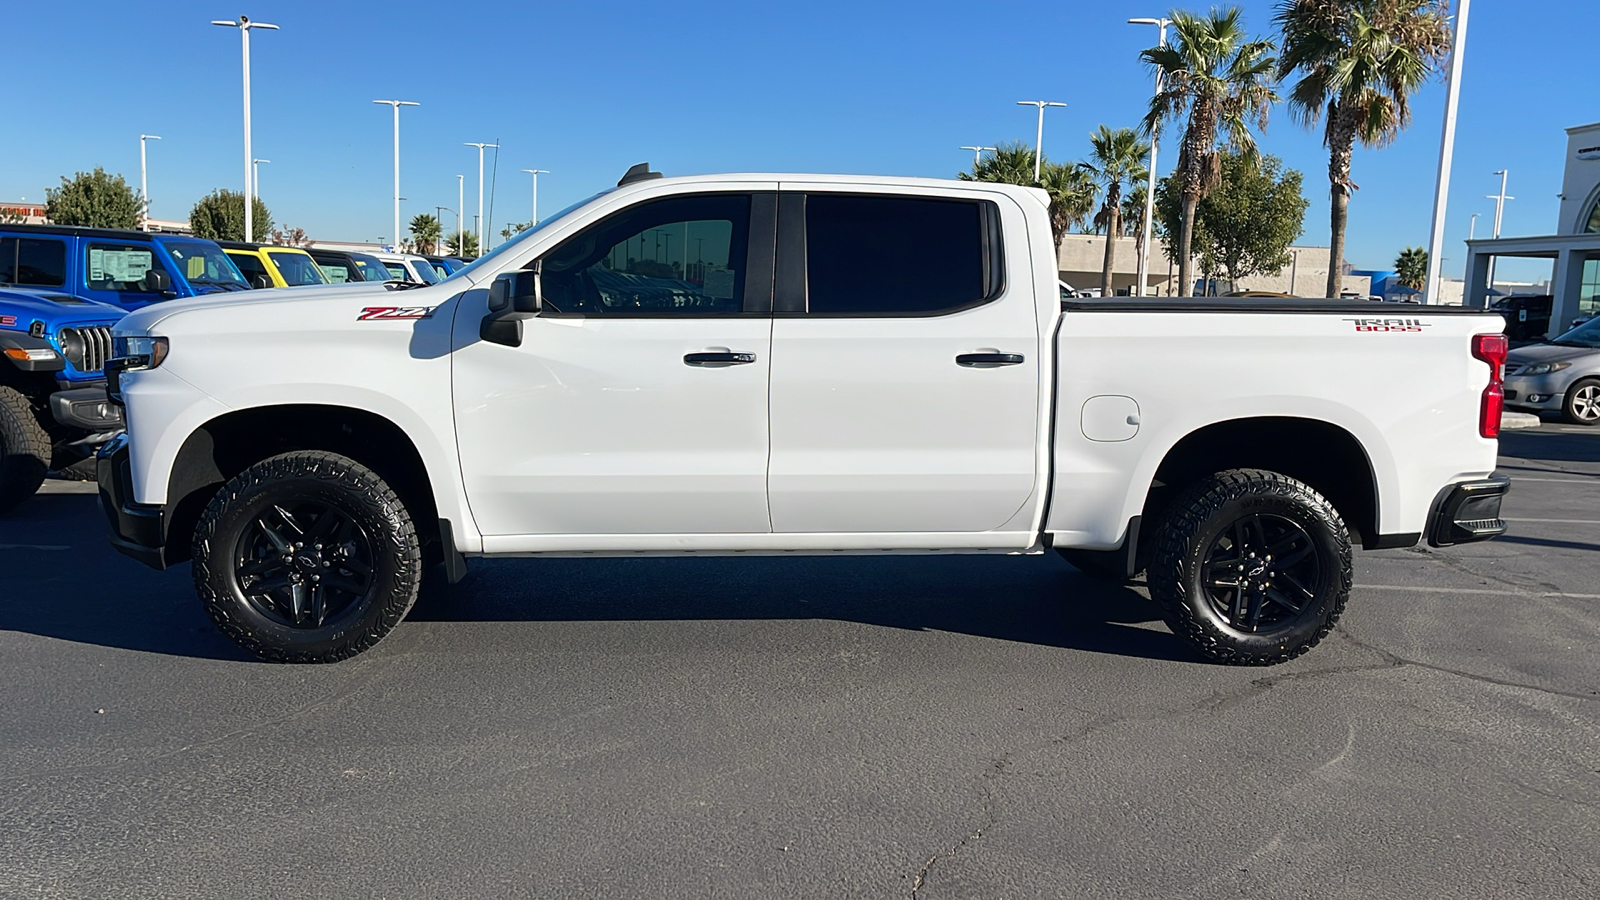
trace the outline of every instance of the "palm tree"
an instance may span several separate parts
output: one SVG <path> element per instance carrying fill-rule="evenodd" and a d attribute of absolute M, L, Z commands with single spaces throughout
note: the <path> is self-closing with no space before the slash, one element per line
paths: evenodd
<path fill-rule="evenodd" d="M 1325 142 L 1330 154 L 1331 231 L 1328 296 L 1337 297 L 1342 287 L 1342 263 L 1350 193 L 1355 187 L 1350 178 L 1354 141 L 1369 147 L 1381 147 L 1393 141 L 1410 122 L 1409 97 L 1432 75 L 1449 50 L 1451 39 L 1445 0 L 1284 0 L 1275 19 L 1283 36 L 1283 52 L 1277 66 L 1280 78 L 1298 71 L 1302 75 L 1289 94 L 1290 113 L 1308 128 L 1325 118 Z"/>
<path fill-rule="evenodd" d="M 432 253 L 436 251 L 441 228 L 439 220 L 433 214 L 418 214 L 409 222 L 409 230 L 412 236 L 411 244 L 416 253 Z"/>
<path fill-rule="evenodd" d="M 1192 289 L 1192 241 L 1195 211 L 1201 199 L 1214 189 L 1220 176 L 1220 153 L 1225 147 L 1250 157 L 1256 151 L 1250 127 L 1265 128 L 1270 104 L 1279 98 L 1274 89 L 1274 44 L 1268 40 L 1247 40 L 1242 26 L 1242 11 L 1236 7 L 1223 11 L 1213 10 L 1204 18 L 1177 9 L 1170 14 L 1176 38 L 1168 45 L 1145 50 L 1140 57 L 1160 75 L 1162 88 L 1152 100 L 1141 130 L 1150 135 L 1165 121 L 1187 117 L 1175 176 L 1182 189 L 1182 211 L 1179 238 L 1179 288 L 1186 293 Z"/>
<path fill-rule="evenodd" d="M 1412 247 L 1401 251 L 1395 262 L 1396 274 L 1401 285 L 1416 290 L 1422 290 L 1426 282 L 1428 263 L 1428 253 L 1423 247 Z"/>
<path fill-rule="evenodd" d="M 1049 208 L 1058 256 L 1063 238 L 1072 225 L 1082 225 L 1093 209 L 1097 191 L 1091 177 L 1079 166 L 1042 161 L 1039 182 L 1033 179 L 1034 150 L 1017 142 L 999 144 L 992 154 L 978 163 L 971 172 L 958 173 L 962 180 L 992 182 L 1041 187 L 1050 195 Z"/>
<path fill-rule="evenodd" d="M 1122 194 L 1124 181 L 1136 182 L 1145 178 L 1146 172 L 1143 162 L 1149 151 L 1148 144 L 1141 142 L 1133 130 L 1124 128 L 1113 130 L 1102 124 L 1090 137 L 1092 149 L 1090 161 L 1082 164 L 1084 171 L 1105 188 L 1104 201 L 1094 220 L 1095 225 L 1105 230 L 1106 238 L 1101 283 L 1102 296 L 1113 296 L 1112 283 L 1115 241 L 1122 235 Z"/>

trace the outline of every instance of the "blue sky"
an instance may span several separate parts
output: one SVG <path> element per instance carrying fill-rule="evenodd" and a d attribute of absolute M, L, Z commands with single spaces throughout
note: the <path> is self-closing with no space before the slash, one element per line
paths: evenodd
<path fill-rule="evenodd" d="M 494 226 L 529 218 L 529 177 L 517 170 L 540 167 L 540 210 L 547 214 L 610 184 L 641 159 L 669 174 L 733 171 L 803 171 L 951 177 L 971 162 L 958 145 L 1034 139 L 1035 112 L 1014 101 L 1047 98 L 1070 104 L 1047 112 L 1044 152 L 1051 158 L 1081 158 L 1096 125 L 1133 125 L 1145 109 L 1152 81 L 1136 54 L 1154 41 L 1154 27 L 1123 24 L 1127 17 L 1161 15 L 1166 7 L 1146 0 L 1023 2 L 726 2 L 436 3 L 275 0 L 38 3 L 0 3 L 0 29 L 9 50 L 5 89 L 12 114 L 0 129 L 0 199 L 40 200 L 60 176 L 101 165 L 138 185 L 138 133 L 150 133 L 150 190 L 155 218 L 181 219 L 204 192 L 243 183 L 238 32 L 207 24 L 242 13 L 283 28 L 252 36 L 255 156 L 263 158 L 261 193 L 277 220 L 329 241 L 391 238 L 391 112 L 371 99 L 400 97 L 423 104 L 402 112 L 402 217 L 456 205 L 456 174 L 465 174 L 469 224 L 475 209 L 476 152 L 463 141 L 498 141 L 502 146 L 493 207 Z M 1596 0 L 1478 0 L 1472 7 L 1445 257 L 1447 271 L 1459 274 L 1470 214 L 1480 211 L 1479 235 L 1487 232 L 1500 167 L 1511 171 L 1504 234 L 1543 234 L 1554 230 L 1567 127 L 1599 119 L 1587 78 L 1600 12 Z M 1386 268 L 1402 246 L 1426 244 L 1444 94 L 1442 80 L 1415 99 L 1415 126 L 1389 149 L 1357 151 L 1347 257 L 1359 268 Z M 1326 157 L 1318 132 L 1301 129 L 1279 107 L 1260 145 L 1305 173 L 1310 209 L 1301 243 L 1327 243 Z M 1242 2 L 1251 29 L 1269 33 L 1274 2 Z M 1507 262 L 1501 276 L 1545 278 L 1547 265 Z M 1176 156 L 1162 154 L 1163 175 Z"/>

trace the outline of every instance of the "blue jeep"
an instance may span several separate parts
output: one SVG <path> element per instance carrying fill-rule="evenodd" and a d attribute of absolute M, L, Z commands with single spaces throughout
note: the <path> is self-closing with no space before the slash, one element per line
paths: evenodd
<path fill-rule="evenodd" d="M 0 225 L 0 287 L 15 286 L 44 289 L 113 305 L 129 311 L 174 297 L 189 297 L 225 291 L 246 291 L 251 287 L 221 248 L 213 242 L 186 236 L 70 226 L 40 225 Z"/>
<path fill-rule="evenodd" d="M 124 427 L 120 409 L 106 400 L 104 365 L 111 352 L 111 327 L 126 314 L 121 308 L 57 292 L 0 287 L 0 514 L 34 494 L 51 468 L 72 477 L 93 478 L 94 451 Z"/>

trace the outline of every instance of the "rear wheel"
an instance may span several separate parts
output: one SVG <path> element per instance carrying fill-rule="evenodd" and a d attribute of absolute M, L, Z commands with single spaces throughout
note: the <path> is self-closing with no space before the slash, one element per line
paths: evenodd
<path fill-rule="evenodd" d="M 1306 484 L 1275 472 L 1243 469 L 1218 473 L 1184 492 L 1161 530 L 1149 575 L 1150 595 L 1161 604 L 1169 627 L 1212 661 L 1240 665 L 1268 665 L 1294 658 L 1310 649 L 1329 633 L 1343 611 L 1352 583 L 1351 546 L 1345 524 L 1329 502 Z"/>
<path fill-rule="evenodd" d="M 0 513 L 4 513 L 34 494 L 45 479 L 51 457 L 51 442 L 27 398 L 13 388 L 0 386 Z"/>
<path fill-rule="evenodd" d="M 1600 425 L 1600 379 L 1589 378 L 1577 381 L 1567 390 L 1563 404 L 1563 413 L 1568 421 L 1578 425 L 1591 426 Z"/>
<path fill-rule="evenodd" d="M 422 569 L 420 546 L 410 515 L 390 487 L 372 470 L 346 457 L 318 450 L 279 455 L 254 465 L 228 483 L 208 506 L 197 528 L 193 550 L 195 587 L 210 617 L 229 638 L 264 660 L 283 662 L 332 662 L 366 651 L 397 625 L 416 600 Z"/>

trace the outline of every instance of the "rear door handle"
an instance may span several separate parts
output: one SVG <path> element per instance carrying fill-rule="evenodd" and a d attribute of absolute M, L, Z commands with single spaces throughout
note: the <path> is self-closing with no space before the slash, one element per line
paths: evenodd
<path fill-rule="evenodd" d="M 686 354 L 683 358 L 684 363 L 690 366 L 714 368 L 748 364 L 755 362 L 757 357 L 754 353 L 725 351 L 706 351 Z"/>
<path fill-rule="evenodd" d="M 979 352 L 957 355 L 956 364 L 966 367 L 981 368 L 992 368 L 1022 364 L 1025 360 L 1024 354 L 996 352 Z"/>

